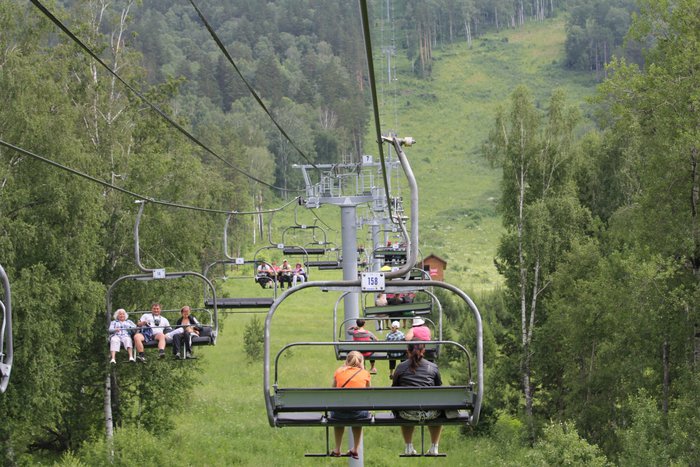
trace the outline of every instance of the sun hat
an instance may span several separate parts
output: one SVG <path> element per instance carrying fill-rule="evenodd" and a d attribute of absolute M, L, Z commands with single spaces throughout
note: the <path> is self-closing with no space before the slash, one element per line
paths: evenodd
<path fill-rule="evenodd" d="M 397 327 L 395 328 L 400 328 L 400 324 L 399 321 L 393 321 L 391 324 L 391 326 L 392 328 Z"/>
<path fill-rule="evenodd" d="M 425 324 L 425 322 L 422 318 L 418 317 L 417 317 L 413 319 L 412 324 L 414 326 L 419 326 Z"/>

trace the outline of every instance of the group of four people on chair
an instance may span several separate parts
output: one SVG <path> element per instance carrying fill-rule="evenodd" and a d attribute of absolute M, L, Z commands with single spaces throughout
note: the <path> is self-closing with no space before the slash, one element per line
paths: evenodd
<path fill-rule="evenodd" d="M 412 327 L 404 336 L 399 330 L 398 320 L 392 323 L 392 332 L 387 335 L 387 340 L 401 340 L 389 336 L 400 334 L 408 343 L 406 352 L 389 353 L 389 357 L 399 358 L 407 354 L 407 359 L 395 366 L 397 360 L 390 360 L 390 376 L 393 386 L 442 386 L 442 380 L 437 365 L 425 358 L 425 344 L 418 342 L 431 340 L 431 333 L 422 318 L 414 318 Z M 371 387 L 371 375 L 376 373 L 375 360 L 370 360 L 370 371 L 364 370 L 364 357 L 371 357 L 372 352 L 350 351 L 344 364 L 335 371 L 331 387 L 346 388 L 355 388 Z M 436 419 L 442 415 L 440 410 L 407 410 L 394 412 L 395 416 L 403 419 L 419 421 Z M 356 341 L 376 341 L 377 339 L 371 332 L 364 329 L 365 319 L 356 319 L 356 325 L 349 328 L 347 332 Z M 334 411 L 329 414 L 332 420 L 357 420 L 366 419 L 371 416 L 367 410 L 359 411 Z M 417 454 L 412 442 L 415 425 L 401 425 L 401 431 L 405 444 L 404 455 L 413 456 Z M 431 437 L 431 446 L 426 455 L 433 456 L 438 455 L 438 445 L 442 429 L 441 425 L 429 425 L 428 429 Z M 352 426 L 354 445 L 345 455 L 359 459 L 358 450 L 362 435 L 362 426 Z M 344 430 L 344 426 L 334 426 L 335 447 L 329 456 L 334 457 L 341 457 L 341 447 Z"/>

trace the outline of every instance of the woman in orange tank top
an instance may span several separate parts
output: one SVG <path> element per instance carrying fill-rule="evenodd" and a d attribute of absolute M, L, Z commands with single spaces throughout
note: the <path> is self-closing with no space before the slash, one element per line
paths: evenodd
<path fill-rule="evenodd" d="M 339 388 L 359 388 L 370 387 L 371 376 L 369 372 L 364 369 L 364 359 L 361 353 L 356 351 L 351 351 L 348 354 L 344 365 L 336 370 L 333 378 L 332 387 Z M 369 412 L 365 410 L 360 411 L 330 411 L 330 418 L 337 420 L 353 420 L 369 418 Z M 348 451 L 347 455 L 358 460 L 358 447 L 361 443 L 362 431 L 362 426 L 351 426 L 355 446 Z M 340 452 L 345 426 L 334 426 L 335 444 L 335 449 L 330 453 L 331 457 L 337 457 L 341 456 Z"/>

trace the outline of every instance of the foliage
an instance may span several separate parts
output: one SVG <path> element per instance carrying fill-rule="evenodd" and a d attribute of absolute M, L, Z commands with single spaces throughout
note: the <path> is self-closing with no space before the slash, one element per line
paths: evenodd
<path fill-rule="evenodd" d="M 620 457 L 620 466 L 630 466 L 646 464 L 657 465 L 669 465 L 669 454 L 665 440 L 665 429 L 660 412 L 657 407 L 657 401 L 643 390 L 636 396 L 632 396 L 628 399 L 626 408 L 629 412 L 629 421 L 620 430 L 622 449 Z"/>
<path fill-rule="evenodd" d="M 472 288 L 491 287 L 491 253 L 499 231 L 496 203 L 509 226 L 498 253 L 507 288 L 476 300 L 485 319 L 486 395 L 481 427 L 492 437 L 459 438 L 458 430 L 446 429 L 443 441 L 455 462 L 487 465 L 606 463 L 602 454 L 576 433 L 604 448 L 609 458 L 629 465 L 650 460 L 691 465 L 698 457 L 696 335 L 700 231 L 697 214 L 697 2 L 680 1 L 643 2 L 630 38 L 649 47 L 642 67 L 618 59 L 597 100 L 599 129 L 574 148 L 574 117 L 561 94 L 545 95 L 555 82 L 569 82 L 568 97 L 581 98 L 590 83 L 560 69 L 563 22 L 524 27 L 518 8 L 538 22 L 554 2 L 464 1 L 402 2 L 395 13 L 401 24 L 396 62 L 406 87 L 391 96 L 410 118 L 400 123 L 419 140 L 411 161 L 422 176 L 425 244 L 450 258 L 450 273 Z M 116 278 L 133 272 L 133 200 L 4 148 L 0 152 L 0 252 L 12 281 L 15 318 L 15 370 L 8 392 L 0 397 L 2 464 L 38 463 L 64 452 L 63 465 L 106 464 L 103 408 L 106 354 L 104 292 Z M 0 137 L 120 187 L 174 202 L 245 210 L 271 194 L 226 164 L 200 151 L 123 90 L 25 4 L 0 4 Z M 259 392 L 238 389 L 260 386 L 260 365 L 242 365 L 245 359 L 259 359 L 262 324 L 253 317 L 245 326 L 228 326 L 226 338 L 199 361 L 183 365 L 150 357 L 147 365 L 118 364 L 114 372 L 115 463 L 157 464 L 168 458 L 174 465 L 257 463 L 281 466 L 302 452 L 319 450 L 309 431 L 269 430 Z M 300 180 L 288 167 L 303 160 L 268 123 L 186 5 L 158 0 L 150 2 L 114 2 L 102 17 L 95 2 L 71 1 L 61 15 L 129 80 L 138 83 L 158 106 L 174 116 L 233 164 L 268 182 L 292 187 Z M 321 20 L 327 15 L 358 22 L 353 2 L 240 1 L 208 6 L 208 13 L 248 79 L 313 160 L 331 164 L 350 151 L 360 154 L 367 129 L 366 74 L 359 29 Z M 146 266 L 195 271 L 220 253 L 221 216 L 148 204 L 141 225 L 141 254 Z M 518 137 L 514 121 L 531 130 L 522 141 L 531 165 L 523 199 L 523 264 L 535 272 L 538 259 L 540 280 L 525 281 L 527 296 L 538 300 L 530 349 L 523 353 L 516 224 L 519 218 L 512 166 L 507 168 L 503 193 L 499 193 L 473 142 L 482 139 L 494 115 L 512 143 Z M 124 283 L 114 293 L 113 302 L 137 314 L 157 299 L 170 309 L 201 300 L 201 287 L 183 280 L 144 284 Z M 283 377 L 326 385 L 336 361 L 318 351 L 285 352 Z M 586 39 L 601 44 L 627 27 L 618 3 L 587 2 L 595 6 L 596 22 L 586 21 Z M 298 305 L 285 330 L 303 321 L 303 338 L 327 334 L 326 310 L 334 305 L 318 299 L 313 308 Z M 463 304 L 445 299 L 446 336 L 473 345 L 474 327 Z M 383 466 L 401 443 L 398 433 L 367 429 L 368 460 Z M 532 422 L 523 418 L 522 362 L 531 356 Z M 523 433 L 550 419 L 575 421 L 549 426 L 533 451 L 521 442 Z M 533 88 L 514 92 L 511 111 L 496 112 L 493 103 L 523 80 Z M 242 251 L 255 248 L 245 242 L 251 222 L 237 219 L 231 241 Z M 515 148 L 493 135 L 490 155 L 515 159 Z M 451 381 L 462 377 L 458 359 L 446 351 L 444 369 Z M 488 27 L 514 29 L 475 39 Z M 206 376 L 194 391 L 200 369 Z M 478 194 L 463 194 L 461 184 Z M 232 450 L 228 439 L 242 440 Z"/>
<path fill-rule="evenodd" d="M 545 427 L 544 434 L 541 440 L 536 443 L 534 451 L 526 457 L 529 465 L 547 466 L 551 465 L 568 466 L 606 466 L 611 465 L 597 446 L 589 444 L 584 439 L 580 438 L 573 423 L 567 422 L 563 423 L 552 423 Z"/>
<path fill-rule="evenodd" d="M 62 456 L 59 466 L 99 466 L 107 464 L 118 466 L 130 466 L 136 463 L 143 465 L 157 465 L 162 463 L 164 459 L 171 457 L 175 454 L 162 443 L 163 435 L 156 435 L 146 430 L 139 428 L 124 428 L 116 430 L 111 446 L 102 436 L 82 445 L 81 449 L 74 454 L 70 453 Z"/>
<path fill-rule="evenodd" d="M 497 266 L 506 279 L 510 303 L 520 316 L 519 324 L 512 330 L 519 333 L 520 370 L 519 375 L 525 400 L 525 414 L 531 417 L 533 408 L 532 355 L 531 349 L 537 323 L 543 322 L 542 303 L 546 298 L 558 257 L 569 249 L 576 238 L 582 234 L 590 223 L 587 210 L 580 206 L 572 179 L 576 162 L 572 144 L 573 133 L 578 117 L 576 110 L 564 106 L 564 95 L 556 91 L 551 99 L 546 122 L 536 108 L 528 89 L 520 87 L 512 94 L 510 111 L 503 109 L 498 113 L 494 127 L 483 147 L 484 155 L 503 169 L 501 208 L 507 233 L 502 237 L 497 260 Z"/>
<path fill-rule="evenodd" d="M 605 67 L 614 56 L 621 57 L 625 56 L 635 60 L 640 60 L 638 45 L 628 43 L 627 47 L 623 47 L 623 43 L 630 26 L 633 14 L 636 10 L 636 1 L 632 0 L 577 0 L 570 9 L 567 25 L 566 54 L 565 67 L 595 72 L 596 78 L 600 79 L 606 75 Z"/>
<path fill-rule="evenodd" d="M 245 327 L 244 338 L 244 350 L 250 361 L 257 361 L 261 359 L 263 353 L 264 337 L 264 327 L 262 321 L 255 315 L 253 319 L 248 322 Z"/>
<path fill-rule="evenodd" d="M 497 419 L 492 428 L 491 433 L 493 440 L 505 447 L 510 448 L 518 446 L 521 443 L 525 441 L 526 435 L 526 431 L 521 420 L 515 417 L 510 415 L 506 412 L 501 412 L 497 414 Z"/>
<path fill-rule="evenodd" d="M 0 212 L 5 220 L 2 237 L 3 263 L 12 280 L 15 353 L 12 388 L 0 400 L 0 411 L 5 422 L 0 430 L 3 463 L 14 464 L 29 450 L 45 452 L 76 450 L 84 440 L 102 433 L 106 352 L 104 298 L 107 285 L 121 274 L 134 269 L 131 249 L 133 200 L 82 179 L 68 178 L 65 172 L 5 148 L 0 153 L 3 180 Z M 176 138 L 159 135 L 163 125 L 152 116 L 141 119 L 141 109 L 113 87 L 113 82 L 75 51 L 75 46 L 53 36 L 47 23 L 21 5 L 0 5 L 3 36 L 2 57 L 0 61 L 0 92 L 7 103 L 0 110 L 3 139 L 65 165 L 127 189 L 161 198 L 202 204 L 227 198 L 218 194 L 220 177 L 191 157 L 192 150 Z M 180 261 L 179 266 L 198 269 L 201 251 L 207 249 L 212 225 L 188 213 L 155 212 L 157 223 L 143 222 L 144 259 L 159 265 Z M 149 430 L 162 425 L 168 414 L 158 408 L 158 401 L 170 403 L 175 394 L 153 397 L 157 388 L 168 386 L 184 390 L 191 387 L 195 375 L 162 369 L 120 368 L 118 424 L 138 417 Z M 115 64 L 139 59 L 136 52 L 122 48 L 124 42 L 109 42 L 123 32 L 125 18 L 112 12 L 96 17 L 93 4 L 77 2 L 71 12 L 88 43 L 109 43 L 105 51 Z M 170 283 L 161 289 L 172 307 L 199 294 Z M 155 299 L 147 291 L 140 296 L 116 295 L 115 300 L 130 311 Z M 153 91 L 153 99 L 171 97 L 172 86 Z M 181 158 L 169 153 L 178 146 Z M 135 408 L 145 410 L 140 418 Z M 138 76 L 138 66 L 131 71 Z"/>

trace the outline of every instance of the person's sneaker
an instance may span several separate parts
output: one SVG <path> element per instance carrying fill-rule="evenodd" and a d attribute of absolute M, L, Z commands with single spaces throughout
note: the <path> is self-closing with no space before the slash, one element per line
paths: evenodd
<path fill-rule="evenodd" d="M 189 352 L 187 352 L 186 357 L 186 358 L 191 359 L 195 359 L 197 358 L 193 353 Z"/>
<path fill-rule="evenodd" d="M 417 455 L 417 451 L 413 448 L 409 447 L 406 447 L 404 453 L 406 455 Z"/>
<path fill-rule="evenodd" d="M 436 456 L 440 453 L 438 453 L 438 449 L 434 447 L 431 447 L 428 451 L 426 455 L 431 456 Z"/>
<path fill-rule="evenodd" d="M 165 358 L 165 352 L 164 350 L 160 350 L 159 353 L 158 357 L 161 359 Z"/>
<path fill-rule="evenodd" d="M 134 362 L 136 361 L 134 357 L 133 356 L 129 358 L 129 362 Z"/>
<path fill-rule="evenodd" d="M 373 368 L 368 372 L 373 375 L 376 374 L 377 374 L 377 372 L 376 368 Z"/>
<path fill-rule="evenodd" d="M 110 364 L 116 364 L 116 361 L 113 357 L 110 361 Z"/>
<path fill-rule="evenodd" d="M 137 355 L 136 359 L 138 362 L 145 363 L 146 361 L 145 355 L 140 354 L 138 355 Z"/>
<path fill-rule="evenodd" d="M 177 360 L 181 360 L 182 358 L 180 354 L 178 353 L 174 355 L 174 358 Z"/>

